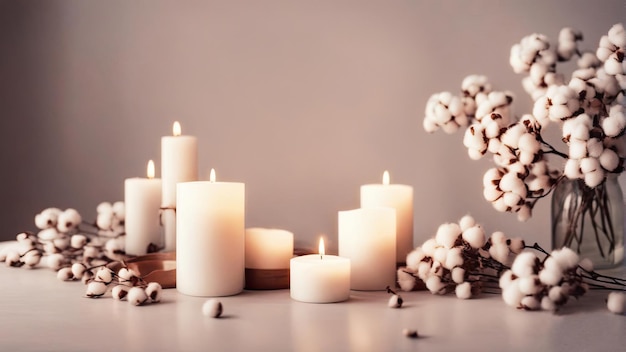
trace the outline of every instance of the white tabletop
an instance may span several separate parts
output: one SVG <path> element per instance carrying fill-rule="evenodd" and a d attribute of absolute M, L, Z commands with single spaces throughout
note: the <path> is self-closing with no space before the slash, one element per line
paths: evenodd
<path fill-rule="evenodd" d="M 307 304 L 291 300 L 288 290 L 264 291 L 247 291 L 235 296 L 220 298 L 224 306 L 224 317 L 216 319 L 202 315 L 201 307 L 207 298 L 184 296 L 173 289 L 165 290 L 162 303 L 138 307 L 108 297 L 97 299 L 83 298 L 85 286 L 79 282 L 60 282 L 51 270 L 43 268 L 31 270 L 1 266 L 0 271 L 0 351 L 42 350 L 65 351 L 131 350 L 193 351 L 198 350 L 225 351 L 429 351 L 475 350 L 488 351 L 623 351 L 626 347 L 626 317 L 609 313 L 604 304 L 605 292 L 593 291 L 578 301 L 570 301 L 558 316 L 547 312 L 524 312 L 505 306 L 499 295 L 486 295 L 478 299 L 460 300 L 452 296 L 435 296 L 423 291 L 402 293 L 406 303 L 402 309 L 387 308 L 388 293 L 352 291 L 350 301 L 334 304 Z M 403 337 L 402 328 L 417 329 L 421 337 L 416 340 Z"/>

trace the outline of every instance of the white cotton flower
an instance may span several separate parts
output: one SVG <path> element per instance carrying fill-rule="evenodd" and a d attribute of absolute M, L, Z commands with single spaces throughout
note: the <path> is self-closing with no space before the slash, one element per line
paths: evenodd
<path fill-rule="evenodd" d="M 504 199 L 501 197 L 492 202 L 492 205 L 495 210 L 499 212 L 505 212 L 509 211 L 510 208 L 504 203 Z"/>
<path fill-rule="evenodd" d="M 462 247 L 454 247 L 449 250 L 447 254 L 445 263 L 444 267 L 450 270 L 451 270 L 456 267 L 459 267 L 463 265 L 464 261 L 462 254 Z"/>
<path fill-rule="evenodd" d="M 499 262 L 504 264 L 507 263 L 509 254 L 509 249 L 506 243 L 494 243 L 489 249 L 489 253 L 492 258 Z"/>
<path fill-rule="evenodd" d="M 98 214 L 103 213 L 111 213 L 113 212 L 112 205 L 110 202 L 105 201 L 100 203 L 99 203 L 96 208 L 96 211 Z"/>
<path fill-rule="evenodd" d="M 466 270 L 461 267 L 454 267 L 451 271 L 451 277 L 453 281 L 454 282 L 458 284 L 463 283 L 465 280 L 465 271 Z"/>
<path fill-rule="evenodd" d="M 48 228 L 40 230 L 37 234 L 37 237 L 42 241 L 50 241 L 55 239 L 59 237 L 59 233 L 55 226 L 54 228 Z"/>
<path fill-rule="evenodd" d="M 584 177 L 580 169 L 580 160 L 576 159 L 568 159 L 566 162 L 564 169 L 564 175 L 570 179 L 576 179 Z"/>
<path fill-rule="evenodd" d="M 60 250 L 64 250 L 69 248 L 70 246 L 70 237 L 63 234 L 59 234 L 59 237 L 56 238 L 52 240 L 53 243 L 56 248 Z"/>
<path fill-rule="evenodd" d="M 476 225 L 476 221 L 475 220 L 471 215 L 467 214 L 466 213 L 459 221 L 459 225 L 462 231 L 468 230 L 467 229 L 475 226 Z"/>
<path fill-rule="evenodd" d="M 59 253 L 54 253 L 56 254 L 51 254 L 47 256 L 47 260 L 46 263 L 50 269 L 57 271 L 65 264 L 65 256 Z"/>
<path fill-rule="evenodd" d="M 621 23 L 619 23 L 614 25 L 609 29 L 608 34 L 608 38 L 611 43 L 616 46 L 622 48 L 626 47 L 626 30 L 624 29 L 624 25 Z"/>
<path fill-rule="evenodd" d="M 591 188 L 595 188 L 603 182 L 605 178 L 605 174 L 604 170 L 601 169 L 597 169 L 590 172 L 584 174 L 584 180 L 586 185 Z"/>
<path fill-rule="evenodd" d="M 597 158 L 591 157 L 587 157 L 580 160 L 580 166 L 581 170 L 584 174 L 596 171 L 600 168 L 600 164 Z"/>
<path fill-rule="evenodd" d="M 139 287 L 134 287 L 130 288 L 127 295 L 127 299 L 129 303 L 133 305 L 138 306 L 142 305 L 147 302 L 149 298 L 144 289 Z"/>
<path fill-rule="evenodd" d="M 550 69 L 548 66 L 541 62 L 538 62 L 531 65 L 529 71 L 529 76 L 535 86 L 540 86 L 544 82 L 544 78 L 547 73 L 548 73 Z"/>
<path fill-rule="evenodd" d="M 556 311 L 556 306 L 554 302 L 547 296 L 543 296 L 541 300 L 541 308 L 542 310 L 551 311 L 553 312 Z"/>
<path fill-rule="evenodd" d="M 465 126 L 470 121 L 465 114 L 464 105 L 460 97 L 452 95 L 450 92 L 442 92 L 431 96 L 427 102 L 425 110 L 424 127 L 427 132 L 434 132 L 440 127 L 447 133 L 452 133 L 456 131 L 459 126 Z"/>
<path fill-rule="evenodd" d="M 397 270 L 397 272 L 398 284 L 401 290 L 408 292 L 413 290 L 415 286 L 416 282 L 414 278 L 402 268 L 401 268 Z"/>
<path fill-rule="evenodd" d="M 626 127 L 626 108 L 621 105 L 615 105 L 610 108 L 608 116 L 602 120 L 602 128 L 605 134 L 609 137 L 616 137 L 623 132 Z"/>
<path fill-rule="evenodd" d="M 418 267 L 417 274 L 421 279 L 427 278 L 429 276 L 431 269 L 431 264 L 428 262 L 421 261 Z"/>
<path fill-rule="evenodd" d="M 554 286 L 559 283 L 563 276 L 563 272 L 557 267 L 544 267 L 539 274 L 539 278 L 542 283 L 549 286 Z"/>
<path fill-rule="evenodd" d="M 86 245 L 83 249 L 83 258 L 85 258 L 87 260 L 91 259 L 96 258 L 99 256 L 100 251 L 99 249 L 95 247 L 90 245 Z"/>
<path fill-rule="evenodd" d="M 586 52 L 582 52 L 582 53 L 577 61 L 577 66 L 582 69 L 599 67 L 601 64 L 600 60 L 598 58 L 595 53 L 588 51 L 584 51 Z"/>
<path fill-rule="evenodd" d="M 40 229 L 45 229 L 47 228 L 56 227 L 57 223 L 58 217 L 62 212 L 62 210 L 58 208 L 51 207 L 43 210 L 38 214 L 37 214 L 35 218 L 35 222 L 36 226 Z"/>
<path fill-rule="evenodd" d="M 475 225 L 468 228 L 462 233 L 462 238 L 473 248 L 477 249 L 483 247 L 485 243 L 485 236 L 484 229 L 479 225 Z"/>
<path fill-rule="evenodd" d="M 511 270 L 507 270 L 500 276 L 499 281 L 499 288 L 504 289 L 510 285 L 514 280 L 513 278 L 514 276 L 513 272 Z"/>
<path fill-rule="evenodd" d="M 491 90 L 491 85 L 488 81 L 487 77 L 483 75 L 470 75 L 465 77 L 462 83 L 462 90 L 465 95 L 473 98 L 480 93 L 486 93 L 488 94 Z"/>
<path fill-rule="evenodd" d="M 456 286 L 455 291 L 457 298 L 462 299 L 468 299 L 472 297 L 471 286 L 469 282 L 464 282 Z"/>
<path fill-rule="evenodd" d="M 615 151 L 607 148 L 602 151 L 602 153 L 599 158 L 600 165 L 606 170 L 610 172 L 615 171 L 619 165 L 619 157 Z"/>
<path fill-rule="evenodd" d="M 512 272 L 519 277 L 526 277 L 535 274 L 535 268 L 537 264 L 538 259 L 534 253 L 530 252 L 522 252 L 516 257 L 511 268 Z"/>
<path fill-rule="evenodd" d="M 520 302 L 520 305 L 526 310 L 537 310 L 541 308 L 541 302 L 534 296 L 524 296 Z"/>
<path fill-rule="evenodd" d="M 496 231 L 491 234 L 490 240 L 492 244 L 506 244 L 506 237 L 503 231 Z"/>
<path fill-rule="evenodd" d="M 515 308 L 519 308 L 521 306 L 521 302 L 524 297 L 524 295 L 520 292 L 519 287 L 519 281 L 514 279 L 509 285 L 502 289 L 502 297 L 504 302 L 508 305 Z"/>
<path fill-rule="evenodd" d="M 113 215 L 112 211 L 109 213 L 105 212 L 101 212 L 97 214 L 96 221 L 96 226 L 100 229 L 111 229 L 111 228 L 113 224 Z"/>
<path fill-rule="evenodd" d="M 513 99 L 512 93 L 507 92 L 493 91 L 487 94 L 485 99 L 477 100 L 476 119 L 482 122 L 483 119 L 491 117 L 491 120 L 497 122 L 502 127 L 509 125 L 510 111 L 509 107 Z M 491 115 L 499 115 L 497 117 Z"/>
<path fill-rule="evenodd" d="M 590 272 L 594 270 L 594 266 L 592 261 L 588 258 L 583 258 L 578 264 L 582 269 L 588 272 Z"/>
<path fill-rule="evenodd" d="M 491 168 L 487 170 L 483 176 L 483 185 L 484 187 L 496 185 L 500 180 L 504 174 L 501 169 L 497 168 Z"/>
<path fill-rule="evenodd" d="M 622 292 L 612 292 L 608 294 L 607 301 L 607 307 L 609 311 L 615 314 L 623 314 L 626 310 L 626 294 Z"/>
<path fill-rule="evenodd" d="M 500 189 L 505 192 L 512 192 L 520 196 L 525 198 L 527 194 L 526 186 L 522 179 L 519 178 L 517 173 L 510 172 L 505 174 L 504 174 L 499 184 Z"/>
<path fill-rule="evenodd" d="M 541 282 L 539 279 L 538 275 L 532 275 L 528 276 L 519 278 L 519 288 L 522 293 L 526 295 L 533 295 L 539 293 L 542 289 Z"/>
<path fill-rule="evenodd" d="M 483 190 L 483 196 L 487 201 L 492 202 L 496 201 L 497 199 L 501 198 L 504 193 L 495 186 L 486 186 Z"/>
<path fill-rule="evenodd" d="M 73 230 L 77 228 L 80 223 L 81 223 L 82 219 L 80 215 L 76 210 L 72 208 L 68 208 L 59 214 L 57 221 L 57 228 L 59 232 L 66 233 Z"/>
<path fill-rule="evenodd" d="M 484 154 L 487 148 L 487 138 L 485 135 L 485 130 L 482 124 L 476 123 L 469 126 L 466 130 L 464 134 L 463 143 L 465 147 L 471 150 L 476 150 Z"/>
<path fill-rule="evenodd" d="M 436 294 L 441 294 L 445 293 L 445 287 L 446 287 L 444 283 L 442 283 L 440 277 L 436 276 L 432 276 L 427 279 L 425 283 L 427 288 L 431 293 Z"/>
<path fill-rule="evenodd" d="M 433 259 L 437 262 L 441 263 L 441 265 L 444 265 L 445 264 L 447 259 L 448 249 L 444 247 L 437 247 L 433 256 Z"/>
<path fill-rule="evenodd" d="M 86 293 L 85 291 L 85 296 L 91 298 L 95 298 L 103 296 L 106 292 L 107 291 L 107 287 L 104 283 L 95 281 L 91 281 L 87 286 Z"/>
<path fill-rule="evenodd" d="M 424 258 L 426 256 L 421 247 L 418 247 L 412 251 L 407 255 L 406 262 L 408 268 L 412 270 L 417 270 L 419 264 Z"/>
<path fill-rule="evenodd" d="M 448 249 L 453 248 L 454 244 L 457 239 L 461 234 L 461 229 L 459 225 L 455 223 L 447 223 L 439 226 L 435 237 L 437 244 L 443 246 Z"/>
<path fill-rule="evenodd" d="M 75 249 L 79 249 L 83 248 L 86 245 L 87 241 L 87 237 L 84 235 L 80 234 L 76 234 L 71 236 L 70 241 L 70 246 Z"/>
<path fill-rule="evenodd" d="M 428 256 L 432 257 L 434 254 L 435 250 L 438 246 L 437 242 L 434 238 L 430 238 L 423 243 L 421 247 L 422 250 L 425 255 Z"/>
<path fill-rule="evenodd" d="M 112 208 L 114 214 L 117 219 L 121 220 L 125 220 L 125 203 L 122 201 L 117 201 L 113 203 Z"/>
<path fill-rule="evenodd" d="M 124 285 L 117 285 L 113 288 L 111 293 L 113 298 L 117 300 L 125 300 L 127 297 L 130 288 Z"/>
<path fill-rule="evenodd" d="M 616 52 L 610 55 L 608 59 L 604 63 L 604 69 L 607 74 L 611 75 L 615 75 L 622 74 L 626 73 L 626 60 L 624 60 L 624 52 L 623 49 L 620 53 Z"/>
<path fill-rule="evenodd" d="M 21 260 L 24 264 L 25 269 L 26 268 L 34 268 L 40 262 L 42 255 L 40 251 L 36 250 L 30 250 L 24 254 L 21 259 Z"/>
<path fill-rule="evenodd" d="M 577 139 L 571 139 L 569 144 L 568 155 L 570 159 L 575 159 L 579 160 L 584 158 L 588 155 L 587 148 L 587 143 L 584 141 Z"/>
<path fill-rule="evenodd" d="M 514 237 L 516 238 L 511 238 L 510 241 L 509 248 L 512 253 L 517 254 L 521 253 L 523 250 L 525 246 L 525 242 L 522 238 L 518 237 Z"/>
<path fill-rule="evenodd" d="M 146 288 L 145 287 L 145 292 L 148 297 L 149 298 L 151 303 L 156 303 L 160 302 L 162 294 L 162 287 L 159 283 L 155 282 L 149 282 Z"/>
<path fill-rule="evenodd" d="M 64 267 L 57 271 L 57 277 L 59 280 L 66 281 L 70 281 L 74 279 L 74 277 L 73 275 L 70 267 Z"/>
<path fill-rule="evenodd" d="M 567 300 L 568 299 L 568 295 L 562 286 L 554 286 L 549 289 L 548 295 L 549 299 L 553 301 L 556 305 L 560 305 L 564 304 Z"/>
<path fill-rule="evenodd" d="M 73 263 L 71 267 L 71 271 L 74 277 L 78 279 L 82 278 L 82 277 L 86 271 L 86 269 L 87 269 L 85 265 L 81 263 Z"/>
<path fill-rule="evenodd" d="M 102 267 L 97 270 L 95 277 L 95 280 L 106 284 L 110 283 L 113 279 L 112 272 L 109 268 L 105 267 Z"/>
<path fill-rule="evenodd" d="M 597 138 L 590 138 L 587 142 L 587 147 L 588 155 L 593 158 L 599 158 L 602 153 L 604 150 L 604 146 L 603 141 Z"/>
<path fill-rule="evenodd" d="M 563 247 L 560 249 L 556 249 L 552 251 L 550 255 L 556 262 L 561 269 L 564 270 L 575 268 L 578 264 L 580 260 L 578 254 L 568 247 Z"/>
<path fill-rule="evenodd" d="M 519 194 L 508 192 L 503 195 L 503 199 L 504 203 L 507 207 L 512 209 L 514 211 L 518 209 L 521 204 L 523 204 L 523 200 Z"/>

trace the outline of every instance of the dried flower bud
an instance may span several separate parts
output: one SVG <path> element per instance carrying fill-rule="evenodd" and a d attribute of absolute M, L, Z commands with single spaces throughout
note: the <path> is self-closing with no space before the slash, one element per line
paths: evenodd
<path fill-rule="evenodd" d="M 214 318 L 218 318 L 222 315 L 223 311 L 223 307 L 221 302 L 219 300 L 213 299 L 209 299 L 204 303 L 202 307 L 202 311 L 205 316 L 209 316 Z"/>

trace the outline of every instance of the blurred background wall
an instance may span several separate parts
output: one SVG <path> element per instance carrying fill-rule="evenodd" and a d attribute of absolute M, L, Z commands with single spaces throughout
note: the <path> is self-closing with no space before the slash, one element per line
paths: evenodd
<path fill-rule="evenodd" d="M 462 144 L 462 135 L 428 134 L 422 128 L 424 106 L 430 94 L 445 90 L 458 91 L 463 77 L 475 73 L 488 75 L 495 88 L 516 93 L 515 111 L 519 115 L 531 111 L 531 102 L 508 63 L 510 47 L 526 35 L 539 31 L 555 41 L 561 28 L 568 25 L 584 31 L 583 48 L 595 49 L 600 38 L 616 22 L 626 22 L 626 1 L 412 1 L 408 0 L 370 1 L 0 1 L 0 240 L 12 239 L 18 231 L 34 229 L 33 216 L 45 207 L 76 207 L 87 220 L 94 220 L 97 203 L 123 199 L 124 178 L 144 175 L 147 159 L 154 159 L 160 168 L 160 136 L 171 134 L 173 120 L 180 120 L 184 133 L 198 136 L 200 178 L 208 178 L 209 169 L 215 167 L 219 180 L 246 182 L 246 226 L 282 227 L 295 232 L 297 246 L 313 246 L 320 234 L 326 234 L 331 250 L 336 249 L 337 211 L 359 207 L 359 185 L 380 182 L 384 169 L 390 170 L 392 182 L 415 186 L 415 244 L 432 235 L 440 223 L 457 220 L 469 212 L 491 232 L 497 230 L 549 245 L 549 198 L 539 203 L 531 220 L 520 224 L 514 215 L 496 212 L 482 197 L 482 175 L 490 165 L 489 160 L 470 161 Z"/>

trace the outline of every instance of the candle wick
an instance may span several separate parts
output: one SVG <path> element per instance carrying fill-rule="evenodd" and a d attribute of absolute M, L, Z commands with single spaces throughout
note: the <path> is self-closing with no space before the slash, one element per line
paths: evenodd
<path fill-rule="evenodd" d="M 320 254 L 320 259 L 323 260 L 323 254 Z"/>

